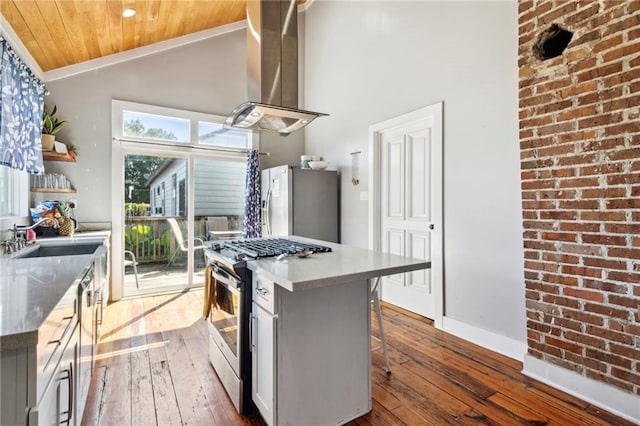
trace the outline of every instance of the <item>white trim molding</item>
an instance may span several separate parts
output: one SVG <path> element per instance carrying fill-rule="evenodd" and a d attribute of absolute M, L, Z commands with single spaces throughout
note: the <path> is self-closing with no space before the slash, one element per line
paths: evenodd
<path fill-rule="evenodd" d="M 44 81 L 45 82 L 44 73 L 40 66 L 39 66 L 3 15 L 0 12 L 0 32 L 9 43 L 15 52 L 30 69 L 35 76 Z"/>
<path fill-rule="evenodd" d="M 434 147 L 432 170 L 435 177 L 431 192 L 435 200 L 442 206 L 443 194 L 443 168 L 444 124 L 443 117 L 444 103 L 441 101 L 430 105 L 369 126 L 368 133 L 370 155 L 368 167 L 369 195 L 368 215 L 369 223 L 368 245 L 370 250 L 380 250 L 380 237 L 381 221 L 379 205 L 381 198 L 381 185 L 378 171 L 381 170 L 381 146 L 382 132 L 432 117 L 435 124 L 433 133 Z M 433 211 L 432 223 L 437 227 L 432 236 L 432 246 L 442 248 L 432 252 L 431 262 L 432 268 L 432 281 L 436 287 L 435 294 L 434 326 L 441 330 L 444 311 L 444 225 L 443 218 L 444 212 L 442 207 L 435 207 Z"/>
<path fill-rule="evenodd" d="M 214 37 L 246 28 L 246 20 L 214 28 L 208 29 L 194 33 L 125 51 L 56 69 L 44 73 L 44 81 L 47 82 L 65 78 L 82 73 L 94 70 L 150 55 L 179 47 Z"/>
<path fill-rule="evenodd" d="M 522 373 L 530 377 L 591 403 L 627 420 L 640 424 L 640 396 L 625 392 L 608 384 L 591 379 L 572 371 L 546 362 L 527 354 L 524 359 L 524 367 Z"/>
<path fill-rule="evenodd" d="M 442 330 L 463 339 L 518 361 L 522 361 L 527 351 L 526 343 L 486 330 L 471 325 L 445 316 L 442 322 Z"/>

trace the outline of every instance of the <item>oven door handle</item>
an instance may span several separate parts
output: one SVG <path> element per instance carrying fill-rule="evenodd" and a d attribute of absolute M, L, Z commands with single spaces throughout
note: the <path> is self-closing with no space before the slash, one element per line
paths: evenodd
<path fill-rule="evenodd" d="M 241 281 L 232 276 L 221 268 L 216 265 L 213 265 L 212 275 L 215 280 L 232 287 L 233 288 L 239 288 L 241 284 Z"/>

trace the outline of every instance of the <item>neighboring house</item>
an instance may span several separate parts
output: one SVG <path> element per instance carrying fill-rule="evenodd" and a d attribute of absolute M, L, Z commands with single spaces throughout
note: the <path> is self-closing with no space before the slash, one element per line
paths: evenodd
<path fill-rule="evenodd" d="M 217 216 L 242 216 L 244 208 L 244 192 L 246 163 L 204 159 L 195 159 L 194 164 L 195 182 L 194 195 L 195 217 Z M 147 181 L 150 192 L 150 215 L 155 216 L 174 216 L 183 217 L 187 215 L 187 188 L 186 183 L 187 159 L 167 159 Z"/>

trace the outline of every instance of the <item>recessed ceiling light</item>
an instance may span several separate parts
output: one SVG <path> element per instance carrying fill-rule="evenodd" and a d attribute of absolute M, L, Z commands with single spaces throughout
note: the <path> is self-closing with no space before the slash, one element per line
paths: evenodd
<path fill-rule="evenodd" d="M 135 16 L 136 12 L 137 13 L 135 9 L 131 8 L 127 8 L 123 10 L 122 15 L 123 17 L 128 18 Z"/>

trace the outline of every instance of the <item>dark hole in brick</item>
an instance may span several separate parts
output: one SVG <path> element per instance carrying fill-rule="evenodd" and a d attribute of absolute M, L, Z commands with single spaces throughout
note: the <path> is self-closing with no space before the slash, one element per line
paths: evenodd
<path fill-rule="evenodd" d="M 573 33 L 560 27 L 558 24 L 555 23 L 541 33 L 539 35 L 533 47 L 533 54 L 539 59 L 544 60 L 556 57 L 562 54 L 567 47 L 572 38 Z"/>

